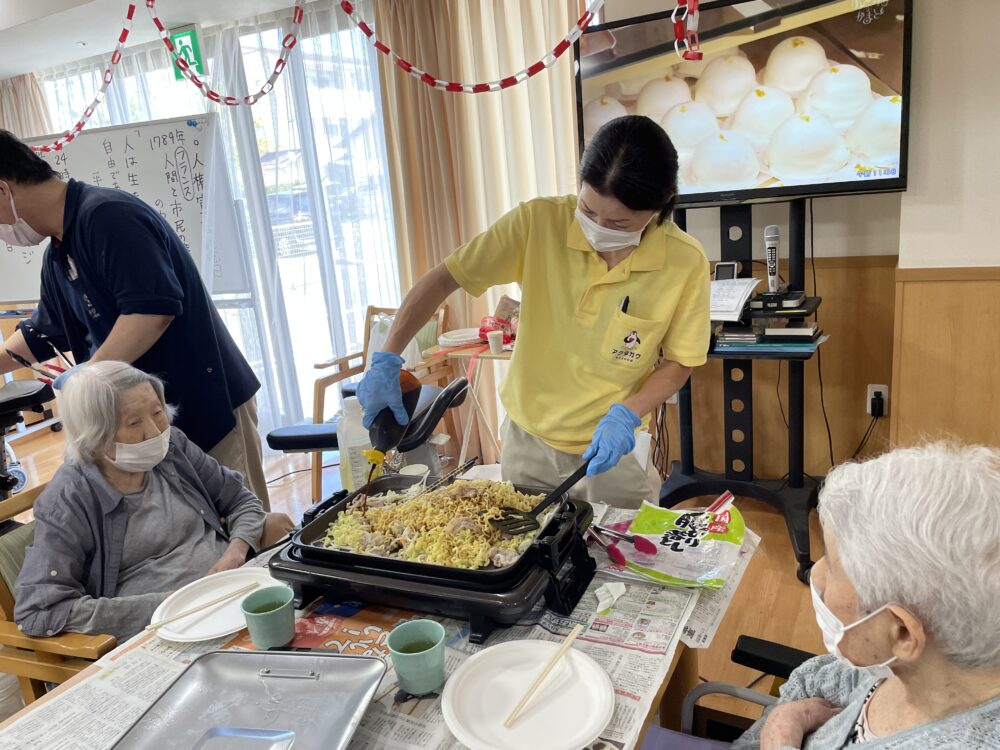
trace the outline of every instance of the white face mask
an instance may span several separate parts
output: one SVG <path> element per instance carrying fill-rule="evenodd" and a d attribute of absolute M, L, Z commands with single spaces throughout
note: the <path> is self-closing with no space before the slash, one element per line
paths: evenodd
<path fill-rule="evenodd" d="M 639 230 L 631 232 L 603 227 L 588 217 L 577 206 L 575 216 L 580 225 L 586 239 L 593 249 L 598 252 L 611 252 L 631 247 L 637 246 L 641 240 L 642 235 L 652 218 Z"/>
<path fill-rule="evenodd" d="M 135 444 L 114 442 L 115 454 L 114 458 L 108 457 L 108 462 L 120 470 L 128 472 L 144 472 L 149 471 L 159 464 L 165 457 L 169 449 L 170 431 L 169 427 L 159 435 L 150 439 Z"/>
<path fill-rule="evenodd" d="M 855 665 L 840 652 L 839 645 L 846 631 L 872 618 L 887 608 L 887 604 L 849 625 L 844 625 L 824 602 L 813 582 L 810 580 L 811 595 L 817 622 L 822 632 L 824 644 L 828 651 L 844 663 L 868 673 L 873 677 L 880 679 L 886 679 L 894 675 L 889 665 L 897 659 L 896 655 L 879 664 L 864 666 Z"/>
<path fill-rule="evenodd" d="M 11 194 L 10 203 L 15 220 L 15 224 L 0 224 L 0 240 L 14 246 L 31 247 L 39 244 L 46 240 L 46 236 L 38 233 L 22 218 L 18 217 L 13 197 Z"/>

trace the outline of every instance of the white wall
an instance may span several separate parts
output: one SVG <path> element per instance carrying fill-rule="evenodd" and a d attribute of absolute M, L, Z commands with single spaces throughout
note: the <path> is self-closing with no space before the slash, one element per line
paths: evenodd
<path fill-rule="evenodd" d="M 604 21 L 607 22 L 649 14 L 662 12 L 666 10 L 672 10 L 676 3 L 667 3 L 662 0 L 606 0 L 604 7 Z"/>
<path fill-rule="evenodd" d="M 899 251 L 900 227 L 900 193 L 859 196 L 843 196 L 814 199 L 815 235 L 815 257 L 894 255 Z M 714 261 L 720 258 L 719 209 L 696 209 L 687 211 L 687 230 L 702 243 L 709 259 Z M 771 204 L 758 204 L 753 206 L 753 258 L 763 260 L 763 232 L 766 225 L 777 224 L 781 227 L 783 243 L 788 236 L 787 231 L 788 205 L 783 203 Z M 787 245 L 782 244 L 781 257 L 787 257 Z M 808 211 L 807 207 L 807 253 L 809 252 L 808 237 Z"/>
<path fill-rule="evenodd" d="M 964 0 L 960 3 L 917 2 L 914 29 L 910 133 L 909 190 L 902 198 L 900 229 L 900 267 L 1000 266 L 1000 141 L 1000 86 L 994 61 L 1000 26 L 1000 3 L 995 0 Z"/>

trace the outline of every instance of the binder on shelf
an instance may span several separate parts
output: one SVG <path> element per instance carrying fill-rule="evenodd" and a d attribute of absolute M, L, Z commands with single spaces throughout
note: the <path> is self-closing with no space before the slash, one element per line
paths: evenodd
<path fill-rule="evenodd" d="M 786 326 L 768 326 L 764 332 L 764 340 L 772 342 L 807 342 L 817 339 L 822 332 L 815 322 L 800 322 L 798 323 L 791 323 Z"/>

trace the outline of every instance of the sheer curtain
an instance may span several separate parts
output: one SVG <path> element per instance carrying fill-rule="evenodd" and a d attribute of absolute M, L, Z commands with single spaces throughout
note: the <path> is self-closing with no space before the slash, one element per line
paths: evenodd
<path fill-rule="evenodd" d="M 126 50 L 105 105 L 96 111 L 91 127 L 126 124 L 211 111 L 220 112 L 229 181 L 246 234 L 244 245 L 254 281 L 250 296 L 216 295 L 216 304 L 264 386 L 259 397 L 261 431 L 300 420 L 312 408 L 313 363 L 361 350 L 366 305 L 397 306 L 399 299 L 399 282 L 375 52 L 344 15 L 328 2 L 307 5 L 298 45 L 272 92 L 251 108 L 211 105 L 188 81 L 176 81 L 168 55 L 160 42 Z M 289 10 L 200 30 L 209 81 L 216 90 L 237 96 L 256 91 L 269 75 L 291 22 Z M 58 129 L 74 121 L 101 80 L 106 55 L 43 72 L 40 77 Z"/>
<path fill-rule="evenodd" d="M 577 159 L 572 56 L 567 54 L 549 70 L 502 92 L 471 95 L 446 93 L 428 88 L 381 56 L 385 117 L 401 266 L 405 282 L 412 282 L 520 202 L 539 196 L 576 193 Z M 540 59 L 580 16 L 581 4 L 575 0 L 498 0 L 488 3 L 470 3 L 460 0 L 420 3 L 403 0 L 375 0 L 378 35 L 400 54 L 439 78 L 465 82 L 496 80 Z M 451 299 L 457 325 L 477 326 L 482 316 L 493 311 L 501 293 L 520 294 L 515 289 L 496 289 L 477 301 L 460 292 Z M 488 393 L 507 372 L 497 364 L 493 373 L 483 372 L 480 394 Z M 494 432 L 503 415 L 498 398 L 485 403 Z M 488 441 L 480 441 L 484 460 L 494 458 Z"/>
<path fill-rule="evenodd" d="M 52 128 L 50 121 L 48 105 L 35 75 L 31 73 L 0 80 L 0 128 L 7 130 L 22 138 L 44 135 L 50 133 Z"/>

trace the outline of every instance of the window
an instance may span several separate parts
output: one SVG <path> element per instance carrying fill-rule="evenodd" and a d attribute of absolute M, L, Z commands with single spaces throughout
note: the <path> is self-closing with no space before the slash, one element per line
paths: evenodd
<path fill-rule="evenodd" d="M 340 12 L 320 9 L 307 12 L 297 48 L 273 90 L 250 109 L 213 106 L 187 81 L 176 81 L 167 53 L 159 42 L 126 52 L 104 104 L 96 110 L 88 128 L 183 116 L 212 108 L 221 114 L 226 161 L 239 213 L 248 227 L 245 250 L 255 278 L 251 294 L 215 296 L 223 319 L 264 386 L 258 397 L 262 431 L 297 420 L 311 412 L 314 363 L 362 350 L 366 306 L 398 306 L 399 285 L 375 52 Z M 246 24 L 202 30 L 202 45 L 212 86 L 224 92 L 254 90 L 267 78 L 279 53 L 284 21 L 280 14 Z M 97 58 L 39 73 L 53 117 L 60 127 L 75 122 L 101 81 L 107 60 Z M 339 399 L 331 393 L 331 408 L 336 409 Z M 268 306 L 280 299 L 280 310 Z"/>

